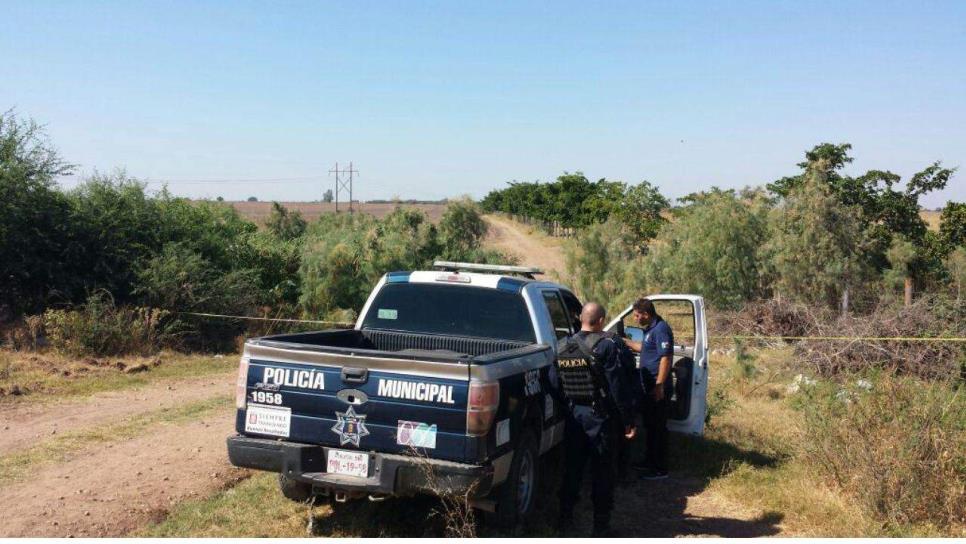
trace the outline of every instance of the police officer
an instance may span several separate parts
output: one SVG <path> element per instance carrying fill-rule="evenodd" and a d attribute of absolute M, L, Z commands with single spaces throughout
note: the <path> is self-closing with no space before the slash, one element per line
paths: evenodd
<path fill-rule="evenodd" d="M 667 464 L 667 447 L 668 439 L 667 424 L 671 381 L 670 374 L 674 349 L 673 332 L 667 322 L 658 315 L 652 301 L 642 298 L 634 303 L 632 312 L 634 317 L 644 330 L 644 342 L 626 341 L 631 349 L 640 353 L 640 371 L 645 393 L 641 408 L 643 425 L 646 431 L 646 455 L 644 461 L 633 467 L 641 471 L 643 479 L 664 479 L 668 477 Z"/>
<path fill-rule="evenodd" d="M 611 533 L 610 522 L 617 466 L 617 456 L 621 435 L 631 440 L 636 432 L 633 422 L 632 389 L 633 384 L 624 371 L 629 361 L 633 366 L 633 355 L 619 337 L 603 332 L 606 313 L 601 304 L 590 302 L 583 306 L 580 317 L 581 329 L 578 333 L 561 341 L 558 345 L 556 363 L 550 370 L 551 393 L 568 407 L 564 438 L 565 468 L 560 494 L 560 519 L 558 525 L 561 532 L 571 527 L 576 504 L 578 500 L 584 466 L 590 459 L 592 476 L 592 499 L 594 511 L 594 536 L 606 536 Z"/>

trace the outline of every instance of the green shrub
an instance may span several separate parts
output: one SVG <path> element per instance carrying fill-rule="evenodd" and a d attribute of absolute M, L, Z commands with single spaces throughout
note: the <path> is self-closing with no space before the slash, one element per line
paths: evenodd
<path fill-rule="evenodd" d="M 69 262 L 77 247 L 72 244 L 72 229 L 70 205 L 64 194 L 57 190 L 55 180 L 57 176 L 71 173 L 72 166 L 63 161 L 50 143 L 41 126 L 32 121 L 18 119 L 12 111 L 0 112 L 0 256 L 0 318 L 9 311 L 18 316 L 22 312 L 40 311 L 55 290 L 70 289 L 77 283 Z"/>
<path fill-rule="evenodd" d="M 367 215 L 324 215 L 310 226 L 304 238 L 299 273 L 301 284 L 300 304 L 306 317 L 311 319 L 330 318 L 337 315 L 341 321 L 356 314 L 373 286 L 386 271 L 428 269 L 436 258 L 464 261 L 507 263 L 513 261 L 498 252 L 483 250 L 481 240 L 486 233 L 478 207 L 464 201 L 458 201 L 448 206 L 438 229 L 421 210 L 400 206 L 381 220 Z"/>
<path fill-rule="evenodd" d="M 651 245 L 651 252 L 644 258 L 645 274 L 653 288 L 665 292 L 702 293 L 710 305 L 719 308 L 734 308 L 762 294 L 762 268 L 759 262 L 759 250 L 767 235 L 765 215 L 766 208 L 760 201 L 760 195 L 737 195 L 734 190 L 724 191 L 716 189 L 711 192 L 693 195 L 686 199 L 686 205 L 674 211 L 674 220 L 666 224 Z"/>
<path fill-rule="evenodd" d="M 603 223 L 590 226 L 564 246 L 565 268 L 565 281 L 586 301 L 597 301 L 612 309 L 622 308 L 645 293 L 649 284 L 643 276 L 642 258 L 639 254 L 633 238 L 628 235 L 621 222 L 614 217 Z"/>
<path fill-rule="evenodd" d="M 277 202 L 273 202 L 269 218 L 266 221 L 265 225 L 269 232 L 281 240 L 292 240 L 303 235 L 308 225 L 299 211 L 290 211 L 286 208 Z"/>
<path fill-rule="evenodd" d="M 909 524 L 930 524 L 945 529 L 966 527 L 966 494 L 963 487 L 966 480 L 966 398 L 962 390 L 941 382 L 928 382 L 885 374 L 846 382 L 823 382 L 803 388 L 797 404 L 804 410 L 805 455 L 821 475 L 850 495 L 889 527 L 897 529 Z"/>
<path fill-rule="evenodd" d="M 107 356 L 133 354 L 146 355 L 156 352 L 169 338 L 169 333 L 164 321 L 169 313 L 163 310 L 143 307 L 117 307 L 108 293 L 99 291 L 89 297 L 84 306 L 75 309 L 47 310 L 43 315 L 43 323 L 49 344 L 55 349 L 69 355 L 82 356 Z"/>
<path fill-rule="evenodd" d="M 438 227 L 442 249 L 440 257 L 447 260 L 463 260 L 470 254 L 479 249 L 488 228 L 486 223 L 483 219 L 479 208 L 471 199 L 466 198 L 449 203 L 441 219 Z"/>
<path fill-rule="evenodd" d="M 150 306 L 170 311 L 172 329 L 177 331 L 179 342 L 185 347 L 221 350 L 233 347 L 235 337 L 244 330 L 245 324 L 235 320 L 194 316 L 189 313 L 208 313 L 226 315 L 249 316 L 255 311 L 263 295 L 259 287 L 257 271 L 249 269 L 221 271 L 202 255 L 182 244 L 168 244 L 160 254 L 148 261 L 138 273 L 138 295 Z"/>

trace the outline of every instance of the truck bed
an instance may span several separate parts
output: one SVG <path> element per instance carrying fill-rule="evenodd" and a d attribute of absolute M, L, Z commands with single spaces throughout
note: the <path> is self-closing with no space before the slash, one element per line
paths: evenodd
<path fill-rule="evenodd" d="M 423 334 L 377 329 L 334 330 L 266 336 L 249 340 L 250 344 L 262 346 L 311 351 L 321 351 L 360 355 L 391 354 L 397 357 L 438 361 L 470 361 L 481 363 L 511 355 L 516 355 L 520 349 L 531 347 L 536 348 L 536 344 L 524 342 L 473 337 Z"/>

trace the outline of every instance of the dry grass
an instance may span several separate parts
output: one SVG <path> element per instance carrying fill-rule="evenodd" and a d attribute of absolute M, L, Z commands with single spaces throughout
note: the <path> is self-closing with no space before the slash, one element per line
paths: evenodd
<path fill-rule="evenodd" d="M 859 379 L 817 383 L 804 388 L 799 399 L 805 417 L 803 449 L 804 456 L 829 483 L 841 489 L 884 523 L 887 529 L 901 532 L 906 526 L 933 527 L 951 534 L 966 535 L 966 397 L 960 389 L 949 383 L 920 381 L 913 378 L 883 374 Z"/>
<path fill-rule="evenodd" d="M 309 530 L 309 536 L 344 537 L 403 537 L 442 536 L 442 529 L 430 516 L 437 501 L 426 497 L 402 499 L 388 499 L 382 502 L 354 501 L 339 505 L 335 510 L 328 504 L 312 507 L 285 499 L 278 490 L 277 475 L 268 473 L 258 473 L 249 479 L 212 497 L 184 502 L 175 507 L 165 520 L 136 532 L 132 536 L 153 537 L 304 537 Z"/>
<path fill-rule="evenodd" d="M 158 380 L 186 378 L 221 373 L 237 366 L 237 356 L 207 356 L 189 355 L 173 352 L 164 352 L 151 357 L 138 357 L 132 356 L 105 358 L 78 358 L 51 352 L 19 352 L 0 349 L 0 399 L 3 403 L 20 402 L 42 402 L 90 395 L 101 391 L 118 390 L 145 385 Z"/>

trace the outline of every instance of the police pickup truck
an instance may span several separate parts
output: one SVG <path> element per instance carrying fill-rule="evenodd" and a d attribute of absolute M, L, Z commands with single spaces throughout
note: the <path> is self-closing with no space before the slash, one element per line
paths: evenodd
<path fill-rule="evenodd" d="M 228 454 L 233 465 L 279 473 L 281 492 L 297 502 L 326 496 L 336 504 L 355 498 L 451 493 L 467 494 L 474 506 L 492 513 L 499 526 L 510 527 L 529 514 L 533 507 L 540 457 L 562 441 L 564 413 L 547 392 L 547 370 L 554 363 L 556 340 L 579 330 L 580 300 L 565 286 L 533 279 L 540 271 L 533 268 L 437 262 L 433 271 L 391 272 L 382 277 L 368 298 L 353 329 L 277 335 L 247 340 L 241 360 L 236 391 L 236 435 L 228 437 Z M 682 347 L 675 364 L 675 375 L 686 375 L 673 390 L 687 406 L 675 410 L 677 430 L 699 434 L 703 428 L 707 362 L 703 302 L 699 297 L 668 297 L 692 307 L 694 345 Z M 623 322 L 629 308 L 610 326 L 632 336 L 638 333 Z"/>

